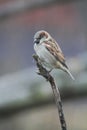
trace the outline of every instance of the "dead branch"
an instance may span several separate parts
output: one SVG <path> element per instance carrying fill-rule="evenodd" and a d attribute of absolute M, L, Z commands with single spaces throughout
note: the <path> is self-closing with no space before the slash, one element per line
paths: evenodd
<path fill-rule="evenodd" d="M 64 117 L 62 105 L 60 94 L 59 90 L 55 83 L 54 79 L 49 72 L 49 71 L 46 70 L 42 65 L 38 56 L 37 55 L 33 55 L 34 60 L 35 58 L 36 64 L 39 70 L 38 74 L 42 76 L 48 81 L 49 81 L 50 84 L 54 95 L 55 100 L 59 115 L 59 117 L 61 125 L 61 129 L 63 130 L 67 130 L 66 122 Z"/>

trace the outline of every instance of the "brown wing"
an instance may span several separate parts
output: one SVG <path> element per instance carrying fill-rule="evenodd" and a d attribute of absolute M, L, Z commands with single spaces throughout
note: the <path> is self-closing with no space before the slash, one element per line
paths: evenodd
<path fill-rule="evenodd" d="M 61 62 L 61 64 L 67 68 L 68 68 L 66 64 L 65 63 L 65 59 L 63 54 L 59 46 L 56 42 L 55 40 L 51 40 L 47 41 L 44 43 L 47 50 L 49 50 L 52 55 L 59 61 Z"/>

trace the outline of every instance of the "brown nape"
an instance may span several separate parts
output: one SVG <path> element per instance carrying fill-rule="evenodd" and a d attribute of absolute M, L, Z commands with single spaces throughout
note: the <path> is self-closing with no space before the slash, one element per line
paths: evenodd
<path fill-rule="evenodd" d="M 45 31 L 45 37 L 48 38 L 48 35 Z"/>
<path fill-rule="evenodd" d="M 40 35 L 40 38 L 43 38 L 45 36 L 47 38 L 48 38 L 48 34 L 46 32 L 42 32 Z"/>

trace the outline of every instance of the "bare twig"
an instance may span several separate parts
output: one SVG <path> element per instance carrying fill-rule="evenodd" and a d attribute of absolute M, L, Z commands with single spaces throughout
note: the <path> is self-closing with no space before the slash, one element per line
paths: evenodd
<path fill-rule="evenodd" d="M 46 70 L 42 65 L 38 56 L 37 55 L 33 55 L 34 60 L 35 58 L 36 64 L 39 70 L 38 74 L 42 76 L 48 81 L 49 81 L 50 84 L 53 92 L 56 104 L 58 109 L 60 122 L 61 124 L 61 129 L 63 130 L 67 130 L 67 128 L 64 116 L 63 111 L 61 99 L 59 89 L 58 91 L 58 86 L 57 88 L 54 80 L 54 78 L 50 75 L 49 71 Z"/>

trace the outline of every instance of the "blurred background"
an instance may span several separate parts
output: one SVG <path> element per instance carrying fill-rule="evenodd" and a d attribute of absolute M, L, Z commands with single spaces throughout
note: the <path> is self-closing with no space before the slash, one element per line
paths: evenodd
<path fill-rule="evenodd" d="M 63 103 L 63 107 L 68 129 L 69 130 L 87 130 L 87 12 L 87 1 L 85 0 L 24 0 L 0 0 L 0 130 L 56 130 L 61 129 L 59 120 L 57 110 L 53 96 L 53 94 L 49 84 L 47 83 L 45 79 L 41 77 L 36 74 L 37 69 L 34 61 L 32 57 L 34 52 L 33 47 L 33 37 L 35 33 L 39 30 L 44 30 L 48 31 L 51 35 L 59 44 L 66 58 L 69 67 L 72 73 L 75 78 L 75 81 L 72 81 L 70 77 L 62 71 L 54 70 L 52 73 L 56 81 L 56 83 L 60 90 L 61 96 Z"/>

